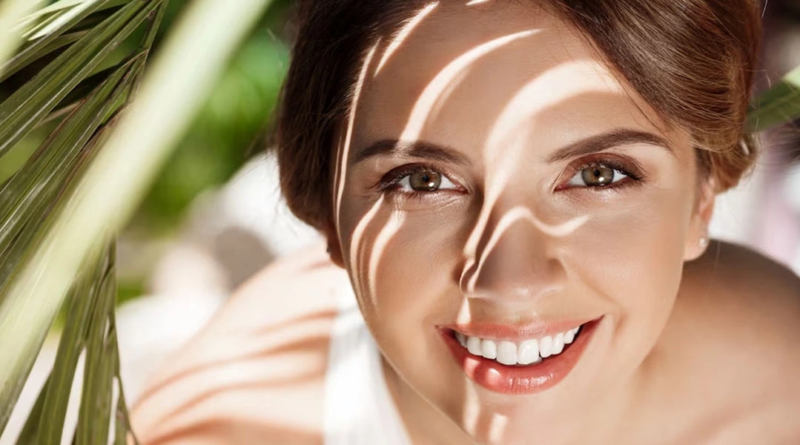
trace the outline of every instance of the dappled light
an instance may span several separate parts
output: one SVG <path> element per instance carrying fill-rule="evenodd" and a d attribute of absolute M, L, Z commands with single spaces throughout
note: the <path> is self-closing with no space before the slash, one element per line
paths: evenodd
<path fill-rule="evenodd" d="M 418 140 L 428 121 L 429 114 L 441 97 L 442 93 L 446 92 L 451 85 L 456 79 L 463 79 L 463 73 L 470 70 L 471 66 L 483 57 L 518 39 L 529 37 L 535 34 L 537 30 L 528 30 L 500 37 L 482 44 L 468 51 L 453 61 L 439 73 L 427 86 L 420 96 L 409 118 L 406 126 L 400 135 L 399 140 Z"/>
<path fill-rule="evenodd" d="M 642 0 L 277 2 L 246 0 L 233 6 L 214 0 L 47 0 L 38 5 L 12 0 L 0 6 L 0 21 L 12 29 L 0 48 L 0 201 L 11 203 L 0 211 L 0 330 L 0 432 L 0 444 L 61 442 L 166 445 L 182 443 L 293 443 L 411 445 L 458 444 L 490 445 L 603 443 L 796 443 L 799 385 L 787 384 L 795 367 L 799 280 L 785 265 L 800 271 L 800 202 L 785 191 L 797 185 L 796 144 L 790 150 L 768 138 L 760 148 L 754 133 L 798 117 L 800 69 L 780 68 L 787 76 L 772 87 L 773 61 L 776 23 L 800 11 L 787 0 L 773 12 L 745 0 L 661 2 Z M 156 174 L 177 144 L 183 147 L 159 178 Z M 752 166 L 756 173 L 732 189 Z"/>
<path fill-rule="evenodd" d="M 354 86 L 353 99 L 345 133 L 342 142 L 337 148 L 335 176 L 334 177 L 334 213 L 336 221 L 340 218 L 341 205 L 347 173 L 347 159 L 349 159 L 352 140 L 353 129 L 355 124 L 355 118 L 361 93 L 368 69 L 380 42 L 379 40 L 370 49 L 362 65 L 362 68 L 357 81 Z M 341 233 L 338 232 L 339 239 L 341 240 Z"/>
<path fill-rule="evenodd" d="M 663 134 L 652 114 L 590 52 L 572 47 L 567 54 L 525 58 L 524 49 L 552 44 L 562 38 L 549 27 L 520 29 L 511 25 L 506 32 L 488 33 L 449 53 L 432 68 L 430 59 L 421 59 L 413 72 L 402 70 L 403 63 L 416 62 L 406 48 L 422 44 L 438 17 L 456 6 L 431 3 L 414 13 L 385 44 L 381 57 L 376 57 L 381 39 L 372 45 L 361 62 L 360 77 L 354 82 L 351 109 L 336 153 L 335 223 L 355 292 L 368 325 L 379 332 L 390 328 L 378 323 L 389 322 L 399 308 L 384 294 L 419 287 L 410 271 L 396 282 L 398 246 L 406 248 L 412 234 L 446 232 L 441 226 L 420 227 L 418 221 L 426 214 L 416 197 L 398 197 L 361 187 L 366 173 L 418 160 L 457 165 L 460 170 L 477 169 L 479 181 L 468 182 L 462 195 L 451 195 L 437 213 L 472 208 L 470 219 L 458 221 L 458 235 L 450 239 L 438 239 L 439 247 L 419 247 L 421 259 L 444 257 L 454 248 L 458 254 L 451 273 L 431 280 L 446 299 L 435 305 L 458 303 L 449 320 L 465 326 L 490 320 L 489 313 L 507 314 L 507 307 L 531 308 L 540 298 L 548 303 L 518 316 L 520 321 L 547 319 L 546 307 L 556 307 L 567 284 L 562 251 L 589 232 L 595 215 L 576 206 L 563 210 L 528 190 L 553 193 L 558 183 L 530 185 L 532 165 L 564 165 L 578 153 L 602 152 L 618 141 L 642 151 L 645 144 L 660 143 L 655 134 Z M 450 408 L 461 417 L 460 426 L 468 435 L 486 443 L 504 443 L 525 428 L 512 414 L 518 411 L 490 397 L 470 378 L 464 378 L 463 389 L 448 395 L 462 404 Z M 505 385 L 505 377 L 478 361 L 466 361 L 464 371 L 468 377 L 479 373 L 488 385 Z M 451 131 L 453 119 L 472 119 L 482 127 L 465 129 L 477 136 L 471 139 Z M 550 381 L 550 374 L 514 384 L 515 391 L 529 391 Z M 395 81 L 414 79 L 413 94 L 375 96 L 400 87 Z M 396 341 L 383 334 L 376 338 L 387 354 L 397 353 Z M 585 126 L 571 132 L 559 119 L 572 119 L 584 115 Z M 519 71 L 503 72 L 492 68 L 514 59 Z M 410 380 L 424 371 L 400 366 L 398 371 Z M 376 124 L 383 109 L 392 106 L 392 120 Z M 611 120 L 597 113 L 601 110 L 621 110 Z M 483 94 L 475 87 L 489 82 L 493 94 Z M 460 202 L 471 198 L 469 206 Z"/>
<path fill-rule="evenodd" d="M 466 263 L 466 267 L 461 277 L 462 287 L 469 294 L 476 294 L 476 283 L 481 273 L 482 266 L 490 255 L 502 237 L 509 229 L 513 225 L 517 223 L 529 223 L 533 228 L 550 237 L 564 237 L 569 235 L 589 221 L 589 215 L 580 216 L 556 226 L 546 225 L 537 218 L 529 208 L 521 206 L 517 206 L 504 213 L 497 224 L 493 229 L 484 248 L 477 254 L 477 261 Z"/>
<path fill-rule="evenodd" d="M 416 14 L 402 27 L 398 30 L 394 37 L 389 40 L 389 43 L 384 52 L 375 70 L 373 77 L 377 76 L 385 63 L 390 59 L 392 55 L 412 32 L 417 25 L 435 8 L 438 6 L 439 2 L 432 2 L 424 7 Z"/>

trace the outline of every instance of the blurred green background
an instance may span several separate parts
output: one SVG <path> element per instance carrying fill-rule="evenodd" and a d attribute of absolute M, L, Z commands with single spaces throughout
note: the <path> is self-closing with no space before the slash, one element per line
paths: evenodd
<path fill-rule="evenodd" d="M 275 0 L 258 27 L 233 58 L 230 66 L 157 180 L 130 224 L 127 235 L 141 248 L 123 261 L 118 277 L 119 303 L 126 301 L 146 293 L 147 280 L 151 271 L 149 267 L 163 251 L 166 242 L 174 236 L 189 205 L 201 192 L 222 185 L 251 157 L 265 148 L 264 142 L 289 60 L 289 42 L 293 36 L 287 21 L 291 13 L 292 0 Z M 171 0 L 154 45 L 156 55 L 162 38 L 167 34 L 182 10 L 191 0 Z"/>
<path fill-rule="evenodd" d="M 188 208 L 194 199 L 204 191 L 222 186 L 251 158 L 265 149 L 265 139 L 289 59 L 289 43 L 292 39 L 291 16 L 292 0 L 274 0 L 258 26 L 231 60 L 230 65 L 152 188 L 121 238 L 120 244 L 133 248 L 124 248 L 120 259 L 118 303 L 147 293 L 147 281 L 157 260 L 177 234 Z M 0 183 L 6 180 L 29 156 L 57 124 L 57 120 L 39 128 L 17 145 L 0 163 Z M 155 42 L 152 57 L 156 57 L 161 44 L 190 0 L 170 0 Z M 102 65 L 100 69 L 115 65 L 138 44 L 142 34 L 142 29 L 125 41 Z M 15 88 L 15 81 L 24 82 L 30 77 L 24 72 L 12 77 L 4 86 Z M 0 100 L 8 94 L 0 89 Z"/>
<path fill-rule="evenodd" d="M 263 148 L 260 137 L 267 129 L 271 112 L 274 108 L 288 63 L 289 50 L 287 41 L 290 37 L 286 19 L 291 0 L 276 0 L 257 30 L 234 57 L 231 65 L 167 166 L 158 179 L 132 225 L 153 234 L 168 234 L 173 230 L 190 201 L 206 188 L 224 183 L 252 154 Z M 155 45 L 157 51 L 159 40 L 169 29 L 187 0 L 171 0 Z"/>

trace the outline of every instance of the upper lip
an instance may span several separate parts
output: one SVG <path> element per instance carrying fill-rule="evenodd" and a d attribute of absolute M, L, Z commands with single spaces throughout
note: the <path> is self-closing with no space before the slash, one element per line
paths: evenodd
<path fill-rule="evenodd" d="M 446 329 L 458 332 L 467 336 L 475 337 L 479 337 L 483 339 L 515 341 L 542 337 L 568 331 L 569 330 L 580 326 L 594 320 L 587 318 L 579 319 L 566 319 L 554 321 L 538 321 L 521 324 L 506 324 L 474 321 L 467 323 L 458 323 L 438 326 L 441 329 Z"/>

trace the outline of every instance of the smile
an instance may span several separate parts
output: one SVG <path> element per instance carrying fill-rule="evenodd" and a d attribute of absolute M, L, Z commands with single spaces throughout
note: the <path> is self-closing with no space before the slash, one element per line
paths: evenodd
<path fill-rule="evenodd" d="M 494 392 L 506 394 L 530 394 L 540 392 L 553 387 L 565 378 L 579 361 L 601 318 L 586 322 L 570 322 L 519 328 L 500 325 L 473 324 L 465 325 L 440 326 L 438 330 L 459 366 L 469 378 L 481 386 Z"/>
<path fill-rule="evenodd" d="M 565 347 L 571 344 L 580 330 L 579 326 L 564 332 L 559 333 L 552 336 L 547 336 L 537 339 L 528 339 L 518 343 L 506 340 L 498 341 L 471 336 L 455 331 L 455 336 L 461 346 L 467 349 L 470 354 L 488 359 L 492 359 L 504 365 L 519 365 L 528 366 L 537 364 L 546 358 L 557 356 L 563 352 Z"/>

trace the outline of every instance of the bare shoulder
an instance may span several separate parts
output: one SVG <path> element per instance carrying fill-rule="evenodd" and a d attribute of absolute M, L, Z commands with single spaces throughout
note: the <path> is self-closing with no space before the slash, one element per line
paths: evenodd
<path fill-rule="evenodd" d="M 694 393 L 698 406 L 711 406 L 719 414 L 716 421 L 720 426 L 712 436 L 708 438 L 711 443 L 795 443 L 800 439 L 800 427 L 795 420 L 800 414 L 800 383 L 795 376 L 800 364 L 800 278 L 789 269 L 751 249 L 723 242 L 714 242 L 703 257 L 686 265 L 683 282 L 673 316 L 666 332 L 677 364 L 674 372 L 686 372 L 691 369 L 685 380 Z"/>
<path fill-rule="evenodd" d="M 747 247 L 724 242 L 713 242 L 704 256 L 694 262 L 688 263 L 685 269 L 682 291 L 691 297 L 696 308 L 708 312 L 712 310 L 724 316 L 719 321 L 744 323 L 737 326 L 737 332 L 763 337 L 754 332 L 754 328 L 763 329 L 770 326 L 783 334 L 800 334 L 800 278 L 787 267 Z M 796 344 L 792 338 L 792 347 Z"/>
<path fill-rule="evenodd" d="M 336 314 L 336 291 L 347 280 L 345 272 L 330 263 L 322 247 L 318 247 L 277 261 L 261 271 L 237 291 L 203 330 L 180 351 L 151 381 L 132 411 L 134 426 L 142 444 L 216 443 L 321 444 L 322 398 L 328 356 L 329 333 Z"/>

